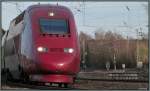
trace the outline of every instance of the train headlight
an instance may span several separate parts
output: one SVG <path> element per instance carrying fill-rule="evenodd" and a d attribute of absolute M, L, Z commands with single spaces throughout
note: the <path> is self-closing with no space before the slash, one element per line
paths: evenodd
<path fill-rule="evenodd" d="M 58 64 L 59 66 L 63 66 L 65 64 L 60 63 L 62 64 Z"/>
<path fill-rule="evenodd" d="M 67 53 L 73 53 L 74 51 L 74 49 L 72 48 L 64 48 L 64 52 Z"/>
<path fill-rule="evenodd" d="M 42 48 L 41 46 L 37 48 L 37 51 L 40 52 L 47 52 L 47 48 L 43 47 Z"/>
<path fill-rule="evenodd" d="M 49 16 L 54 16 L 54 14 L 55 13 L 51 12 L 50 11 Z"/>
<path fill-rule="evenodd" d="M 74 51 L 74 49 L 73 48 L 69 48 L 68 52 L 71 53 L 75 52 Z"/>

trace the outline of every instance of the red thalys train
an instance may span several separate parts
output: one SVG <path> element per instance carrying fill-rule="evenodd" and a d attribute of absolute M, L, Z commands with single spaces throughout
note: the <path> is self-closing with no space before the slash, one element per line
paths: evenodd
<path fill-rule="evenodd" d="M 19 29 L 20 32 L 13 37 L 15 47 L 14 48 L 18 58 L 18 62 L 13 62 L 13 60 L 6 62 L 12 62 L 11 64 L 16 67 L 18 67 L 13 70 L 12 66 L 7 67 L 9 71 L 14 78 L 19 76 L 20 77 L 26 79 L 24 80 L 29 80 L 42 82 L 51 83 L 62 83 L 69 84 L 74 82 L 74 78 L 75 78 L 80 69 L 80 53 L 78 40 L 78 36 L 76 27 L 74 17 L 72 13 L 67 7 L 56 5 L 34 5 L 29 7 L 22 13 L 13 20 L 13 24 L 9 24 L 15 29 Z M 22 24 L 23 28 L 15 28 L 16 26 L 20 27 L 19 23 L 20 24 Z M 8 33 L 8 35 L 11 30 L 11 28 Z M 6 63 L 6 67 L 7 65 L 9 63 Z M 14 73 L 18 74 L 20 75 L 14 75 L 16 74 Z"/>

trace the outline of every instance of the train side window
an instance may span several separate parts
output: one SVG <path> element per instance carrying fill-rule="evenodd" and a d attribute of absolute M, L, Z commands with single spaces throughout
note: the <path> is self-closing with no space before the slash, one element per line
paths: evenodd
<path fill-rule="evenodd" d="M 25 11 L 23 11 L 19 16 L 15 18 L 15 25 L 16 25 L 22 21 L 24 17 Z"/>

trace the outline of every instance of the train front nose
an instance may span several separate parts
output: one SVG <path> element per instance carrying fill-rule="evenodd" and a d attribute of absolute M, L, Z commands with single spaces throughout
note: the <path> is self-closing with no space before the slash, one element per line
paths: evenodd
<path fill-rule="evenodd" d="M 43 54 L 39 55 L 38 64 L 39 68 L 44 72 L 57 73 L 71 74 L 75 74 L 77 73 L 79 69 L 77 68 L 79 68 L 79 64 L 77 60 L 75 55 L 69 54 L 57 54 L 53 53 L 55 54 Z"/>

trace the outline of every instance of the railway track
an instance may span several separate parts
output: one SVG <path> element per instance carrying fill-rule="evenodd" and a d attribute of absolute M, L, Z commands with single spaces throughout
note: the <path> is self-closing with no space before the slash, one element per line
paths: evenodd
<path fill-rule="evenodd" d="M 1 85 L 2 83 L 1 88 L 4 89 L 8 89 L 5 87 L 8 87 L 10 89 L 16 89 L 14 88 L 19 89 L 32 89 L 47 90 L 77 90 L 80 88 L 76 88 L 72 86 L 74 85 L 68 85 L 66 88 L 65 85 L 62 84 L 60 87 L 59 84 L 53 84 L 55 83 L 51 84 L 47 84 L 39 82 L 33 81 L 26 81 L 15 79 L 9 79 L 9 81 L 6 77 L 6 74 L 5 76 L 3 73 L 2 78 Z"/>
<path fill-rule="evenodd" d="M 18 80 L 14 81 L 7 81 L 6 85 L 11 87 L 14 88 L 12 87 L 19 89 L 31 89 L 46 90 L 81 90 L 96 89 L 140 89 L 138 88 L 147 89 L 147 85 L 144 85 L 148 83 L 144 81 L 143 82 L 139 81 L 120 81 L 122 80 L 118 81 L 120 80 L 115 81 L 117 80 L 99 79 L 88 79 L 88 78 L 86 79 L 78 78 L 73 86 L 74 87 L 63 88 L 65 87 L 51 86 L 47 86 L 40 84 L 35 83 L 37 82 L 26 82 L 16 81 Z M 138 87 L 139 86 L 141 87 Z"/>
<path fill-rule="evenodd" d="M 144 77 L 141 73 L 133 72 L 114 72 L 104 73 L 100 72 L 102 73 L 86 72 L 88 73 L 84 72 L 86 73 L 81 73 L 79 74 L 77 79 L 80 80 L 89 80 L 93 81 L 91 80 L 96 81 L 109 81 L 114 82 L 112 81 L 123 82 L 141 82 L 145 83 L 149 81 L 148 78 L 149 77 L 144 75 Z"/>
<path fill-rule="evenodd" d="M 45 90 L 79 90 L 79 88 L 69 87 L 64 87 L 52 86 L 48 85 L 50 86 L 47 86 L 42 83 L 30 82 L 23 82 L 18 80 L 14 80 L 12 81 L 8 81 L 4 84 L 2 85 L 5 86 L 5 85 L 14 88 L 12 87 L 19 89 L 32 89 Z M 5 89 L 4 87 L 3 89 Z"/>
<path fill-rule="evenodd" d="M 18 80 L 7 81 L 6 85 L 10 86 L 11 87 L 16 87 L 20 89 L 31 89 L 48 90 L 83 90 L 92 89 L 90 88 L 94 89 L 98 88 L 99 89 L 128 89 L 126 88 L 133 89 L 147 89 L 148 85 L 148 80 L 142 79 L 130 79 L 128 78 L 133 78 L 138 76 L 134 74 L 129 75 L 125 74 L 118 75 L 117 73 L 114 73 L 114 76 L 111 72 L 109 75 L 111 77 L 107 78 L 109 77 L 102 78 L 99 78 L 101 75 L 96 74 L 96 77 L 95 75 L 91 76 L 86 74 L 86 76 L 77 77 L 77 78 L 74 85 L 71 87 L 66 88 L 64 87 L 60 87 L 56 85 L 57 86 L 47 85 L 43 85 L 42 83 L 32 82 L 26 82 Z"/>
<path fill-rule="evenodd" d="M 137 82 L 144 83 L 148 82 L 148 80 L 134 80 L 126 79 L 128 80 L 124 79 L 104 79 L 90 78 L 80 78 L 76 79 L 79 80 L 92 81 L 101 81 L 114 82 L 132 82 L 139 83 Z"/>
<path fill-rule="evenodd" d="M 123 81 L 119 80 L 115 81 L 117 80 L 112 80 L 104 79 L 106 80 L 102 79 L 79 79 L 81 80 L 77 80 L 78 85 L 77 87 L 79 88 L 91 90 L 98 90 L 96 89 L 105 90 L 148 90 L 149 88 L 148 82 L 144 82 L 143 80 L 143 82 L 137 81 Z"/>

